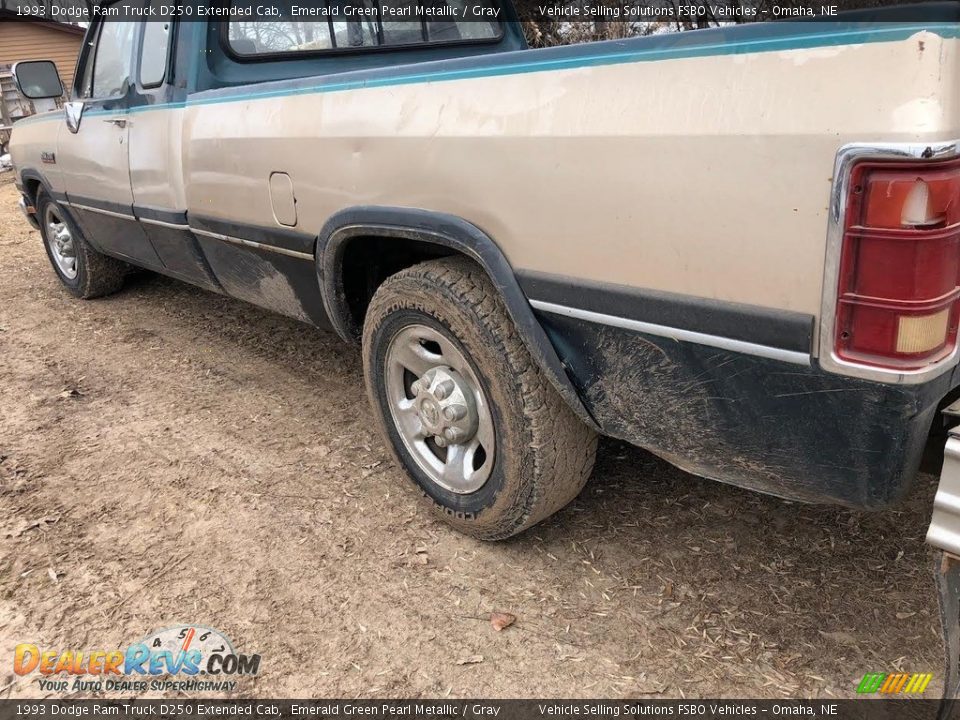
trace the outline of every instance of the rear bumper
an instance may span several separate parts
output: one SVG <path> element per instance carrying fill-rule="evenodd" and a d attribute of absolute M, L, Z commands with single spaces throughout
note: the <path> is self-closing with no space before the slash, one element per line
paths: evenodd
<path fill-rule="evenodd" d="M 25 196 L 21 196 L 19 203 L 19 207 L 24 216 L 34 229 L 40 229 L 39 222 L 36 215 L 36 208 L 28 202 Z"/>
<path fill-rule="evenodd" d="M 928 543 L 955 556 L 960 557 L 960 426 L 951 429 L 945 445 L 943 463 L 937 492 L 935 496 L 933 513 L 926 539 Z M 950 415 L 957 415 L 960 410 L 960 400 L 949 407 L 945 412 Z"/>

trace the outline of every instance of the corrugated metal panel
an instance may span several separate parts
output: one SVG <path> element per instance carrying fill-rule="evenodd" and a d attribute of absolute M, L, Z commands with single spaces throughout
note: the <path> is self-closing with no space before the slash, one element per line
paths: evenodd
<path fill-rule="evenodd" d="M 65 87 L 69 90 L 72 84 L 75 65 L 82 43 L 82 36 L 65 32 L 36 23 L 18 21 L 0 23 L 0 65 L 9 65 L 22 60 L 49 59 L 55 63 Z"/>

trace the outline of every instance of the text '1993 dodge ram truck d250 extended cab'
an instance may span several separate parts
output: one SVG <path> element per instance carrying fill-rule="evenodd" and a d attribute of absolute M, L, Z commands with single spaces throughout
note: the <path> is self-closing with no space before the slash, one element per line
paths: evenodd
<path fill-rule="evenodd" d="M 16 123 L 10 145 L 25 213 L 42 234 L 54 271 L 73 296 L 90 298 L 117 291 L 131 266 L 143 267 L 283 313 L 362 344 L 368 394 L 384 436 L 402 466 L 449 524 L 481 538 L 506 538 L 549 516 L 575 498 L 591 472 L 598 433 L 641 445 L 691 473 L 795 500 L 880 509 L 907 492 L 929 435 L 957 394 L 960 273 L 960 13 L 953 2 L 912 8 L 909 21 L 892 12 L 814 22 L 761 23 L 529 51 L 512 8 L 494 2 L 495 18 L 412 22 L 295 19 L 290 6 L 268 25 L 238 18 L 133 22 L 100 17 L 89 28 L 66 107 Z M 929 540 L 944 553 L 941 582 L 958 588 L 953 555 L 960 555 L 960 440 L 950 437 Z M 29 97 L 60 96 L 59 80 L 50 64 L 31 62 L 16 66 L 18 86 Z M 353 8 L 354 0 L 334 0 L 325 7 Z"/>

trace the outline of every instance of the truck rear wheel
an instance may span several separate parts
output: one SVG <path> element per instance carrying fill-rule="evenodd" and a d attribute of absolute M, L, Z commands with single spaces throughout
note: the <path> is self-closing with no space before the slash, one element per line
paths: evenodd
<path fill-rule="evenodd" d="M 577 496 L 591 473 L 598 438 L 566 405 L 524 346 L 497 292 L 481 268 L 462 257 L 424 262 L 389 277 L 377 290 L 365 315 L 363 350 L 367 390 L 379 425 L 398 461 L 445 521 L 463 533 L 492 541 L 514 535 L 558 511 Z"/>
<path fill-rule="evenodd" d="M 40 224 L 40 230 L 48 257 L 54 270 L 65 287 L 75 297 L 87 299 L 108 295 L 120 290 L 130 266 L 123 262 L 99 253 L 88 244 L 79 230 L 62 207 L 41 189 L 37 198 L 37 213 Z"/>

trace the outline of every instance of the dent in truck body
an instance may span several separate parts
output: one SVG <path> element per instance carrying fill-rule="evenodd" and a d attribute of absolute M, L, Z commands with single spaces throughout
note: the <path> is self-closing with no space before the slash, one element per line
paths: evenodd
<path fill-rule="evenodd" d="M 164 271 L 180 279 L 188 281 L 213 292 L 225 292 L 216 278 L 195 236 L 188 225 L 186 213 L 138 205 L 134 205 L 133 210 L 149 240 L 153 246 L 164 266 Z"/>

